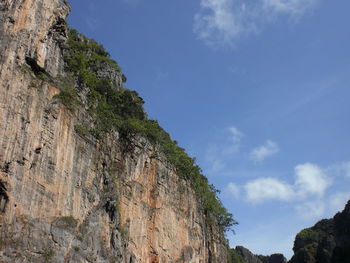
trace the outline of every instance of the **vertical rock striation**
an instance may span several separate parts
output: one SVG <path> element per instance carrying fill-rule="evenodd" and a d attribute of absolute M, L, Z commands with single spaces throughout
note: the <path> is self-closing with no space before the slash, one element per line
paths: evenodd
<path fill-rule="evenodd" d="M 70 9 L 66 1 L 58 0 L 5 0 L 0 3 L 0 216 L 0 262 L 155 262 L 227 262 L 226 242 L 219 225 L 208 223 L 195 194 L 186 180 L 180 178 L 161 153 L 145 139 L 138 137 L 128 144 L 128 150 L 117 132 L 110 132 L 102 139 L 79 135 L 75 126 L 90 117 L 83 106 L 73 112 L 56 101 L 55 96 L 67 78 L 63 56 L 67 35 L 65 19 Z M 98 74 L 103 77 L 109 77 L 118 89 L 122 89 L 122 74 L 105 64 L 99 66 Z"/>
<path fill-rule="evenodd" d="M 1 24 L 0 27 L 1 42 L 0 51 L 1 77 L 2 81 L 11 80 L 11 75 L 7 76 L 3 74 L 11 74 L 15 66 L 27 62 L 39 71 L 44 70 L 53 76 L 60 74 L 63 70 L 62 50 L 61 47 L 66 40 L 65 19 L 70 9 L 66 1 L 60 0 L 5 0 L 0 3 L 1 16 L 0 19 Z"/>

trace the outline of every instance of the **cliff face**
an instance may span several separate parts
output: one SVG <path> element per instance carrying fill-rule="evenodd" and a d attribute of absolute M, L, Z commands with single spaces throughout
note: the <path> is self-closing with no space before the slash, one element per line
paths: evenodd
<path fill-rule="evenodd" d="M 0 262 L 128 262 L 227 262 L 225 241 L 222 231 L 217 224 L 209 224 L 198 200 L 188 181 L 180 178 L 158 150 L 142 137 L 136 137 L 126 145 L 117 131 L 107 133 L 99 139 L 89 135 L 83 136 L 77 132 L 77 125 L 91 118 L 83 105 L 73 112 L 57 101 L 56 97 L 67 78 L 63 56 L 67 35 L 65 19 L 69 11 L 67 3 L 61 0 L 5 0 L 0 3 L 1 16 L 0 22 L 0 169 Z M 104 63 L 96 73 L 100 76 L 110 78 L 116 89 L 122 89 L 122 74 Z M 80 87 L 80 97 L 84 102 L 84 87 Z"/>
<path fill-rule="evenodd" d="M 313 227 L 302 230 L 296 237 L 294 244 L 294 255 L 290 261 L 290 263 L 312 263 L 316 262 L 325 263 L 341 263 L 350 262 L 350 200 L 344 209 L 341 213 L 337 213 L 332 219 L 325 219 L 320 221 Z"/>

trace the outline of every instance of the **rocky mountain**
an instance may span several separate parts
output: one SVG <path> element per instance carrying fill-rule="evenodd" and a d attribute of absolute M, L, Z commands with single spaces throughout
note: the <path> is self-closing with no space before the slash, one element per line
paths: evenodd
<path fill-rule="evenodd" d="M 350 263 L 350 202 L 349 200 L 343 211 L 338 213 L 332 219 L 324 219 L 316 223 L 313 227 L 305 229 L 298 233 L 295 239 L 293 250 L 294 250 L 294 255 L 288 263 Z M 248 249 L 241 246 L 236 246 L 238 247 L 230 249 L 230 260 L 234 263 L 286 263 L 287 261 L 282 254 L 274 254 L 269 256 L 255 255 L 248 250 Z"/>
<path fill-rule="evenodd" d="M 253 254 L 253 253 L 246 248 L 242 246 L 236 246 L 236 248 L 234 248 L 230 249 L 230 257 L 232 262 L 235 263 L 287 263 L 287 261 L 285 257 L 281 254 L 273 254 L 268 256 L 258 255 Z"/>
<path fill-rule="evenodd" d="M 224 233 L 233 226 L 236 222 L 217 197 L 218 190 L 209 183 L 193 159 L 153 120 L 149 119 L 143 109 L 143 101 L 136 92 L 126 89 L 123 84 L 126 80 L 119 66 L 101 45 L 68 27 L 65 19 L 71 10 L 66 0 L 1 0 L 0 6 L 0 262 L 51 262 L 146 263 L 169 262 L 208 263 L 285 263 L 286 259 L 280 253 L 268 256 L 254 255 L 246 248 L 238 246 L 234 249 L 229 249 Z M 350 263 L 350 201 L 343 211 L 332 219 L 322 220 L 313 227 L 303 230 L 297 235 L 294 246 L 295 254 L 289 263 Z"/>
<path fill-rule="evenodd" d="M 143 101 L 135 92 L 125 89 L 123 84 L 126 80 L 119 66 L 99 44 L 68 28 L 65 19 L 71 9 L 65 0 L 1 0 L 0 5 L 0 236 L 0 262 L 153 262 L 228 262 L 227 242 L 223 232 L 236 223 L 217 198 L 217 191 L 201 173 L 198 166 L 155 121 L 149 120 L 142 107 Z"/>
<path fill-rule="evenodd" d="M 338 213 L 331 219 L 325 219 L 318 222 L 313 227 L 302 230 L 296 237 L 294 244 L 294 255 L 290 261 L 290 263 L 345 263 L 350 262 L 350 200 L 343 211 Z"/>

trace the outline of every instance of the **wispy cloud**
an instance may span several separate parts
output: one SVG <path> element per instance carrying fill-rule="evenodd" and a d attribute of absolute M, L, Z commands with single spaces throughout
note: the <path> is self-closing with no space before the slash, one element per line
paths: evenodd
<path fill-rule="evenodd" d="M 210 164 L 210 167 L 208 171 L 209 174 L 215 173 L 221 170 L 225 167 L 225 160 L 233 156 L 239 152 L 242 138 L 244 137 L 244 133 L 240 131 L 237 127 L 233 126 L 225 129 L 226 138 L 219 142 L 213 144 L 209 147 L 207 151 L 206 158 Z"/>
<path fill-rule="evenodd" d="M 249 158 L 255 162 L 255 163 L 259 163 L 265 160 L 266 158 L 278 153 L 279 152 L 279 148 L 278 144 L 270 140 L 267 140 L 265 144 L 258 147 L 252 150 L 249 156 Z"/>
<path fill-rule="evenodd" d="M 88 12 L 89 12 L 88 16 L 84 17 L 85 22 L 89 30 L 92 31 L 92 32 L 97 30 L 100 24 L 100 22 L 97 18 L 96 13 L 96 5 L 94 1 L 89 1 L 86 3 L 88 6 Z"/>
<path fill-rule="evenodd" d="M 200 6 L 200 11 L 194 16 L 194 31 L 198 38 L 204 41 L 209 45 L 216 45 L 220 43 L 224 45 L 231 45 L 233 40 L 239 35 L 248 30 L 248 27 L 244 23 L 245 17 L 249 15 L 246 12 L 246 7 L 244 3 L 238 3 L 238 1 L 230 0 L 202 0 Z"/>
<path fill-rule="evenodd" d="M 296 180 L 295 184 L 299 195 L 304 196 L 310 194 L 318 195 L 320 197 L 324 195 L 325 191 L 331 184 L 330 180 L 322 169 L 316 165 L 310 163 L 307 163 L 296 166 L 295 169 Z"/>
<path fill-rule="evenodd" d="M 342 192 L 332 195 L 329 199 L 329 201 L 330 213 L 333 214 L 335 213 L 343 210 L 348 200 L 350 200 L 350 192 Z"/>
<path fill-rule="evenodd" d="M 316 4 L 317 0 L 264 0 L 262 1 L 263 5 L 263 8 L 267 11 L 265 12 L 271 11 L 275 14 L 287 14 L 294 17 L 302 14 Z"/>
<path fill-rule="evenodd" d="M 350 162 L 345 162 L 340 164 L 340 169 L 344 171 L 345 176 L 350 177 Z"/>
<path fill-rule="evenodd" d="M 165 81 L 169 79 L 170 75 L 169 72 L 159 67 L 156 67 L 155 70 L 155 81 L 156 83 L 160 83 Z"/>
<path fill-rule="evenodd" d="M 229 183 L 227 187 L 226 187 L 224 192 L 229 195 L 235 197 L 233 198 L 238 199 L 240 196 L 240 187 L 237 185 L 231 182 L 232 183 Z"/>
<path fill-rule="evenodd" d="M 300 217 L 304 218 L 302 219 L 309 220 L 319 218 L 324 215 L 326 208 L 326 206 L 324 202 L 320 200 L 315 200 L 317 201 L 312 201 L 303 203 L 296 206 L 295 208 Z"/>
<path fill-rule="evenodd" d="M 348 177 L 350 177 L 350 162 L 346 162 L 348 163 L 343 163 L 343 168 L 345 171 L 345 175 Z"/>
<path fill-rule="evenodd" d="M 121 0 L 124 2 L 131 5 L 135 5 L 139 4 L 140 0 Z"/>
<path fill-rule="evenodd" d="M 315 5 L 318 0 L 263 0 L 255 1 L 233 0 L 201 0 L 200 9 L 194 16 L 194 24 L 193 29 L 198 38 L 210 46 L 214 47 L 227 45 L 232 46 L 237 39 L 243 35 L 258 31 L 266 24 L 271 23 L 276 16 L 282 15 L 295 20 Z"/>
<path fill-rule="evenodd" d="M 334 174 L 338 176 L 341 176 L 350 177 L 350 162 L 342 162 L 331 166 L 327 168 L 327 172 Z"/>
<path fill-rule="evenodd" d="M 229 154 L 234 152 L 238 152 L 240 148 L 241 141 L 244 136 L 244 134 L 237 128 L 233 126 L 228 129 L 230 133 L 230 137 L 229 139 L 231 143 L 224 153 L 225 154 Z"/>

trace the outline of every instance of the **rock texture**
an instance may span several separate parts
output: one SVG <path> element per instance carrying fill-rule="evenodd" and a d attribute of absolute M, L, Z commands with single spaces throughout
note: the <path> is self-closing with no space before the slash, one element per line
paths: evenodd
<path fill-rule="evenodd" d="M 325 219 L 320 221 L 314 226 L 310 228 L 302 230 L 296 237 L 294 244 L 294 255 L 290 261 L 290 263 L 341 263 L 350 262 L 350 200 L 344 209 L 341 213 L 337 213 L 332 219 Z"/>
<path fill-rule="evenodd" d="M 54 99 L 66 77 L 64 69 L 63 52 L 67 36 L 65 19 L 70 9 L 66 2 L 61 0 L 3 0 L 0 4 L 0 197 L 0 262 L 153 262 L 227 262 L 226 244 L 222 231 L 213 224 L 208 225 L 193 191 L 185 180 L 179 178 L 159 152 L 143 138 L 136 138 L 128 147 L 127 151 L 117 132 L 110 133 L 100 140 L 88 136 L 82 137 L 76 133 L 74 126 L 89 119 L 87 112 L 82 108 L 73 113 Z M 100 74 L 104 77 L 109 76 L 118 88 L 122 88 L 122 77 L 120 73 L 102 64 Z"/>
<path fill-rule="evenodd" d="M 3 0 L 0 4 L 1 18 L 0 33 L 1 37 L 0 58 L 2 81 L 11 81 L 10 77 L 4 78 L 4 74 L 10 74 L 16 65 L 24 64 L 27 61 L 39 71 L 43 69 L 53 76 L 59 74 L 63 69 L 62 51 L 61 46 L 66 40 L 66 24 L 64 19 L 67 15 L 70 9 L 66 2 L 62 0 L 49 1 L 41 0 Z"/>

